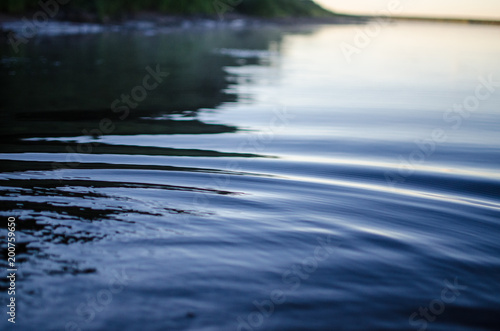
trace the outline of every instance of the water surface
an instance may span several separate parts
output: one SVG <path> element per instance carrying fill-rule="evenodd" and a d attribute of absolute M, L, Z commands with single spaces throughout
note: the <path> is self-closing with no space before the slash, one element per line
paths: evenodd
<path fill-rule="evenodd" d="M 341 49 L 342 43 L 354 44 L 355 35 L 366 26 L 348 25 L 191 30 L 156 33 L 109 31 L 80 35 L 38 36 L 16 54 L 2 44 L 0 69 L 1 153 L 0 196 L 2 217 L 18 217 L 18 330 L 27 330 L 138 330 L 497 330 L 499 325 L 500 268 L 500 129 L 500 48 L 498 27 L 446 24 L 397 23 L 384 26 L 380 33 L 347 60 Z M 169 73 L 139 102 L 127 110 L 112 104 L 143 84 L 148 68 Z M 6 281 L 1 282 L 1 297 L 6 303 Z M 0 230 L 3 243 L 8 232 Z M 7 327 L 6 317 L 1 319 L 2 328 Z"/>

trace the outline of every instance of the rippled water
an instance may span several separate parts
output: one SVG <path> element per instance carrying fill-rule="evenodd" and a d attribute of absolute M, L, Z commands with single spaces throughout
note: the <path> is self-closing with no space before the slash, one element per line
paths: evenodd
<path fill-rule="evenodd" d="M 16 54 L 5 45 L 1 46 L 1 216 L 17 216 L 18 307 L 16 328 L 20 330 L 444 330 L 497 330 L 500 326 L 500 129 L 500 28 L 487 26 L 400 23 L 387 25 L 347 57 L 342 53 L 365 25 L 194 30 L 155 33 L 108 31 L 84 35 L 38 36 Z M 148 80 L 147 96 L 141 95 L 145 77 L 155 71 L 169 72 Z M 1 229 L 1 252 L 6 257 L 6 228 Z M 127 106 L 118 100 L 132 92 L 137 97 Z M 7 303 L 7 281 L 1 281 L 1 298 Z M 1 328 L 9 325 L 3 312 Z"/>

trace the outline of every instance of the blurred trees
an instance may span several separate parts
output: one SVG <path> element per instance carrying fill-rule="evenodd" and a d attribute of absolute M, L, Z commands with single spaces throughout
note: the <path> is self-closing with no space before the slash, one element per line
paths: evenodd
<path fill-rule="evenodd" d="M 83 11 L 97 14 L 101 17 L 107 16 L 111 16 L 145 10 L 157 11 L 169 14 L 207 14 L 211 15 L 220 14 L 221 10 L 229 10 L 242 14 L 270 17 L 303 16 L 328 16 L 332 14 L 316 4 L 311 0 L 68 0 L 58 0 L 62 3 L 68 3 L 63 5 L 58 4 L 62 12 L 73 11 Z M 35 11 L 40 8 L 39 2 L 55 4 L 57 0 L 2 0 L 0 3 L 0 11 L 8 13 L 17 14 L 30 11 Z"/>

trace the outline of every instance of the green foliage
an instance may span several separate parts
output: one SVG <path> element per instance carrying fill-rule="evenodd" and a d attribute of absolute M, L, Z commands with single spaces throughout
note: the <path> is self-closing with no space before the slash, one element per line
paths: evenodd
<path fill-rule="evenodd" d="M 217 4 L 221 4 L 225 7 L 234 9 L 234 12 L 258 16 L 269 17 L 310 16 L 316 17 L 333 15 L 332 13 L 325 10 L 311 0 L 241 0 L 240 2 L 236 0 L 126 0 L 72 0 L 67 4 L 60 6 L 62 11 L 85 11 L 95 13 L 99 15 L 99 17 L 112 16 L 122 13 L 133 12 L 144 10 L 150 10 L 159 11 L 172 14 L 207 14 L 212 15 L 217 14 Z M 16 14 L 40 9 L 39 4 L 39 0 L 0 0 L 0 11 L 8 13 L 12 13 Z"/>
<path fill-rule="evenodd" d="M 237 7 L 238 11 L 247 14 L 266 17 L 287 17 L 291 16 L 298 17 L 298 16 L 313 17 L 331 16 L 333 14 L 319 6 L 311 0 L 245 0 Z"/>

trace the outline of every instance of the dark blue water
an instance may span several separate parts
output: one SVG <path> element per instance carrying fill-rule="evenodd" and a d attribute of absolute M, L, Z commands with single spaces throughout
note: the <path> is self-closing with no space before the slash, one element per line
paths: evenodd
<path fill-rule="evenodd" d="M 39 35 L 15 53 L 6 45 L 1 45 L 1 216 L 16 216 L 18 278 L 16 296 L 18 330 L 484 330 L 500 330 L 500 28 L 495 26 L 397 23 L 387 26 L 346 58 L 341 45 L 352 44 L 363 25 L 169 31 L 103 31 L 94 34 L 50 36 Z M 7 228 L 1 227 L 2 270 L 6 268 Z M 8 300 L 6 279 L 2 280 L 0 296 L 5 304 Z M 12 328 L 2 308 L 1 329 Z M 128 105 L 121 96 L 134 95 Z"/>

